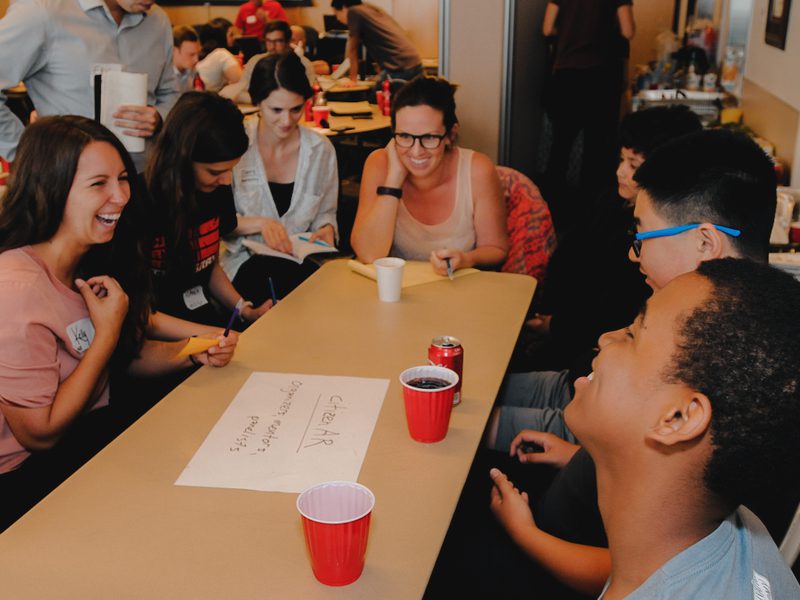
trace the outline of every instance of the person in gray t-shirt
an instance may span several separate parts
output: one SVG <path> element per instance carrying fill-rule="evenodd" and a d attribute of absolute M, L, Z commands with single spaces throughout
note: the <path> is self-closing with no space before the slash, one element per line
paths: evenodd
<path fill-rule="evenodd" d="M 767 495 L 797 494 L 800 477 L 800 370 L 800 283 L 786 273 L 746 259 L 725 258 L 702 262 L 695 271 L 680 275 L 654 294 L 631 326 L 601 336 L 592 375 L 575 381 L 575 397 L 565 410 L 566 422 L 595 462 L 599 505 L 609 544 L 612 573 L 601 596 L 607 600 L 622 598 L 723 598 L 727 600 L 800 598 L 800 587 L 761 523 L 746 507 Z M 519 493 L 501 472 L 493 468 L 492 510 L 517 543 L 543 543 L 529 533 L 536 528 L 525 493 Z M 671 238 L 684 233 L 653 226 L 647 239 L 648 252 L 668 251 Z M 742 237 L 753 234 L 743 226 Z"/>
<path fill-rule="evenodd" d="M 358 78 L 359 52 L 360 44 L 364 45 L 369 53 L 382 69 L 382 75 L 391 79 L 409 80 L 423 72 L 419 54 L 395 20 L 383 10 L 373 5 L 356 0 L 333 0 L 331 5 L 338 20 L 348 26 L 349 36 L 346 53 L 350 61 L 350 80 L 354 81 Z"/>

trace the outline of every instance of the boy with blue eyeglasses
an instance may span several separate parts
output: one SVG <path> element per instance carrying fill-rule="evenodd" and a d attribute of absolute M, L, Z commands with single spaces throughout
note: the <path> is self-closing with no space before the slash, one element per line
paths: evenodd
<path fill-rule="evenodd" d="M 628 257 L 638 263 L 650 286 L 656 291 L 678 275 L 695 269 L 704 260 L 726 256 L 744 257 L 763 262 L 768 260 L 769 238 L 775 212 L 775 191 L 776 181 L 772 164 L 759 147 L 745 136 L 720 130 L 709 130 L 664 147 L 655 163 L 648 161 L 635 176 L 640 188 L 634 213 L 637 235 Z M 679 226 L 698 225 L 685 230 Z"/>

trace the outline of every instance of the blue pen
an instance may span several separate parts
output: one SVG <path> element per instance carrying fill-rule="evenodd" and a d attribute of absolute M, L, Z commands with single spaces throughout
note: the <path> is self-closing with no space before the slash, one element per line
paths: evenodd
<path fill-rule="evenodd" d="M 273 303 L 273 306 L 277 304 L 277 299 L 274 286 L 273 281 L 271 277 L 268 277 L 268 279 L 270 290 L 271 295 Z"/>
<path fill-rule="evenodd" d="M 449 257 L 445 258 L 445 259 L 447 270 L 448 279 L 453 280 L 454 276 L 451 263 L 451 259 L 452 258 Z"/>
<path fill-rule="evenodd" d="M 298 236 L 298 238 L 302 241 L 313 243 L 319 245 L 326 247 L 331 247 L 331 245 L 319 239 L 312 241 L 309 236 Z"/>
<path fill-rule="evenodd" d="M 244 305 L 244 300 L 240 297 L 236 304 L 234 308 L 231 316 L 228 322 L 224 332 L 224 337 L 228 337 L 229 333 L 234 322 Z"/>

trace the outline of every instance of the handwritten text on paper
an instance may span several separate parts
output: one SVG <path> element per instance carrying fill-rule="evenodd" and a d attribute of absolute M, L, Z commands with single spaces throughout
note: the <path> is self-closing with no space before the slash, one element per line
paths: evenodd
<path fill-rule="evenodd" d="M 388 386 L 388 380 L 329 376 L 272 373 L 254 373 L 244 385 L 184 470 L 175 484 L 214 487 L 228 487 L 269 491 L 297 492 L 319 481 L 338 479 L 356 480 Z"/>

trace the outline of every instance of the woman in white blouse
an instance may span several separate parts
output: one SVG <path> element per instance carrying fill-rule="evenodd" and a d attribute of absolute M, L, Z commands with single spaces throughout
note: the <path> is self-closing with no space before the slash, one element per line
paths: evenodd
<path fill-rule="evenodd" d="M 289 235 L 308 232 L 310 241 L 318 241 L 332 246 L 336 244 L 337 230 L 336 218 L 338 187 L 338 172 L 334 147 L 327 138 L 309 128 L 299 126 L 305 102 L 313 94 L 302 64 L 296 54 L 272 54 L 260 60 L 253 71 L 249 91 L 253 101 L 259 108 L 259 114 L 247 120 L 245 125 L 250 141 L 249 148 L 234 170 L 234 193 L 239 222 L 237 237 L 226 239 L 227 251 L 223 259 L 223 267 L 242 294 L 257 303 L 269 297 L 268 277 L 272 278 L 278 298 L 287 294 L 317 269 L 317 265 L 307 259 L 299 265 L 287 259 L 252 254 L 241 241 L 248 239 L 262 243 L 279 252 L 291 253 L 293 249 Z"/>
<path fill-rule="evenodd" d="M 232 28 L 232 24 L 225 18 L 214 18 L 200 32 L 202 47 L 201 58 L 196 66 L 196 70 L 202 80 L 204 89 L 208 91 L 217 92 L 227 85 L 236 83 L 242 78 L 242 66 L 237 58 L 228 49 L 228 33 Z"/>

